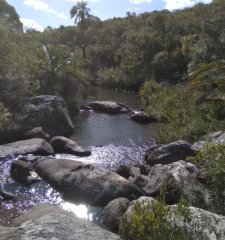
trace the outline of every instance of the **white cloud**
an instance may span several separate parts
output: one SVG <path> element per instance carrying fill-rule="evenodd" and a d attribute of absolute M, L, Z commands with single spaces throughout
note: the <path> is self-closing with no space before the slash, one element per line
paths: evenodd
<path fill-rule="evenodd" d="M 37 23 L 35 20 L 31 19 L 24 18 L 20 18 L 20 20 L 23 24 L 24 29 L 25 31 L 29 29 L 34 29 L 38 31 L 42 31 L 40 32 L 44 31 L 44 27 Z"/>
<path fill-rule="evenodd" d="M 203 3 L 209 3 L 213 1 L 211 0 L 164 0 L 165 4 L 166 2 L 165 9 L 171 10 L 180 9 L 187 7 L 190 7 L 200 2 Z"/>
<path fill-rule="evenodd" d="M 37 0 L 24 0 L 24 5 L 33 7 L 35 10 L 48 10 L 49 8 L 48 4 L 44 2 Z"/>
<path fill-rule="evenodd" d="M 82 0 L 67 0 L 65 1 L 76 3 Z M 97 2 L 101 0 L 99 0 L 84 0 L 87 2 Z"/>
<path fill-rule="evenodd" d="M 24 5 L 32 7 L 36 10 L 40 10 L 45 11 L 57 16 L 59 18 L 66 20 L 70 19 L 69 18 L 65 13 L 56 11 L 56 10 L 49 7 L 48 4 L 42 1 L 36 0 L 24 0 Z"/>
<path fill-rule="evenodd" d="M 136 4 L 140 4 L 145 2 L 148 3 L 154 1 L 152 0 L 130 0 L 131 3 Z"/>

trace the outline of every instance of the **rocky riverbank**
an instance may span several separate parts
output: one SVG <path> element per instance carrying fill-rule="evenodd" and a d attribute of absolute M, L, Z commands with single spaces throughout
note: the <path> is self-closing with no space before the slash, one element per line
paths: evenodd
<path fill-rule="evenodd" d="M 17 160 L 12 161 L 10 172 L 12 178 L 17 182 L 28 187 L 38 181 L 44 180 L 48 183 L 68 201 L 76 203 L 83 203 L 104 208 L 104 219 L 103 224 L 112 231 L 124 235 L 123 226 L 119 219 L 126 218 L 129 226 L 129 219 L 132 215 L 132 207 L 137 202 L 149 202 L 153 205 L 162 194 L 166 204 L 170 206 L 171 212 L 176 211 L 177 205 L 182 198 L 186 199 L 190 205 L 190 213 L 191 221 L 196 222 L 202 229 L 204 239 L 214 239 L 218 232 L 221 238 L 225 237 L 225 217 L 216 214 L 212 190 L 208 185 L 207 175 L 201 165 L 189 161 L 189 157 L 195 156 L 210 142 L 214 145 L 225 146 L 225 132 L 218 132 L 202 137 L 198 142 L 191 144 L 181 140 L 165 145 L 152 145 L 146 152 L 144 161 L 134 166 L 120 166 L 116 172 L 109 171 L 98 168 L 93 165 L 82 162 L 82 156 L 91 156 L 91 151 L 85 149 L 70 139 L 56 134 L 64 132 L 63 128 L 66 124 L 68 129 L 73 130 L 67 109 L 62 100 L 55 97 L 42 97 L 32 98 L 29 113 L 21 122 L 21 127 L 26 122 L 29 129 L 21 135 L 22 140 L 0 145 L 0 162 L 10 157 Z M 15 219 L 10 227 L 0 227 L 0 239 L 28 239 L 57 237 L 59 239 L 81 239 L 120 239 L 120 237 L 104 230 L 94 224 L 80 220 L 71 214 L 52 206 L 46 205 L 41 205 Z M 105 102 L 96 103 L 89 106 L 98 111 L 106 111 L 111 114 L 128 113 L 130 109 L 121 104 Z M 1 198 L 5 201 L 16 201 L 17 197 L 6 191 L 1 183 L 2 188 L 0 192 Z M 54 157 L 56 153 L 66 153 L 79 156 L 79 161 Z M 201 234 L 192 229 L 192 223 L 187 230 L 193 238 Z M 179 221 L 179 225 L 182 225 L 182 220 L 177 220 L 174 214 L 173 222 Z M 61 114 L 53 115 L 60 110 Z M 104 105 L 101 109 L 97 104 Z M 51 131 L 48 131 L 48 126 L 51 126 Z M 209 223 L 213 217 L 214 222 Z M 38 105 L 37 110 L 33 105 Z M 32 158 L 27 156 L 32 153 Z M 54 124 L 50 125 L 54 118 Z M 109 110 L 111 105 L 113 111 Z M 54 132 L 56 127 L 60 128 Z"/>

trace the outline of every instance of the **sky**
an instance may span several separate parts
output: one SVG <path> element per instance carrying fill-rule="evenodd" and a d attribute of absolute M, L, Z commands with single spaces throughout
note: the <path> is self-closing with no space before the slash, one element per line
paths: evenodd
<path fill-rule="evenodd" d="M 73 21 L 70 17 L 70 9 L 76 4 L 78 0 L 6 0 L 10 5 L 14 6 L 16 10 L 20 17 L 21 22 L 23 23 L 25 29 L 31 28 L 35 29 L 39 31 L 43 31 L 48 25 L 55 28 L 61 25 L 67 26 L 69 25 L 73 25 Z M 91 14 L 96 16 L 103 20 L 115 17 L 125 17 L 128 11 L 132 12 L 136 12 L 138 14 L 142 12 L 150 12 L 156 10 L 160 10 L 167 9 L 171 11 L 179 9 L 182 9 L 186 7 L 190 7 L 200 2 L 205 3 L 209 3 L 213 0 L 85 0 L 88 2 L 88 6 L 91 10 Z"/>

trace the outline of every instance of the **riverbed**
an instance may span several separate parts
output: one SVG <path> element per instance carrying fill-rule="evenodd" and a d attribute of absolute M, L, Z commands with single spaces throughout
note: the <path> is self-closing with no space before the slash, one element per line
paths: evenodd
<path fill-rule="evenodd" d="M 129 114 L 123 114 L 113 115 L 101 113 L 97 113 L 92 111 L 80 111 L 79 114 L 73 117 L 74 129 L 74 134 L 70 137 L 81 145 L 91 150 L 93 155 L 86 157 L 77 157 L 70 155 L 56 155 L 57 158 L 65 158 L 82 161 L 110 171 L 115 171 L 121 165 L 128 165 L 142 162 L 144 153 L 149 146 L 154 143 L 154 131 L 155 125 L 151 124 L 145 125 L 137 123 L 129 119 Z M 92 220 L 96 220 L 95 216 L 99 209 L 82 205 L 78 206 L 64 201 L 59 194 L 54 190 L 44 181 L 34 184 L 29 188 L 22 186 L 11 179 L 9 175 L 9 171 L 11 163 L 14 159 L 8 159 L 5 161 L 0 162 L 0 180 L 5 190 L 15 193 L 18 198 L 17 202 L 5 202 L 0 199 L 0 225 L 9 225 L 13 218 L 19 215 L 28 209 L 40 203 L 51 203 L 73 212 L 80 217 Z M 78 104 L 83 105 L 96 100 L 110 100 L 120 102 L 128 106 L 133 109 L 140 109 L 141 105 L 136 93 L 116 91 L 92 87 L 89 92 L 88 96 Z"/>

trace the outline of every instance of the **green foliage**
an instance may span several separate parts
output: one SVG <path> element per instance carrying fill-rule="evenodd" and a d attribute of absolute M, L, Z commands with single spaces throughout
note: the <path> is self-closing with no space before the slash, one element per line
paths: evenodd
<path fill-rule="evenodd" d="M 8 110 L 3 104 L 3 103 L 0 102 L 0 113 L 1 111 L 0 118 L 0 129 L 2 129 L 6 127 L 7 127 L 10 122 L 11 115 Z"/>
<path fill-rule="evenodd" d="M 185 87 L 186 86 L 181 85 L 171 86 L 167 84 L 159 84 L 154 81 L 149 81 L 144 84 L 140 91 L 140 96 L 146 109 L 149 114 L 154 114 L 166 120 L 164 123 L 159 125 L 158 130 L 157 138 L 160 143 L 166 143 L 174 141 L 178 139 L 184 139 L 190 141 L 194 141 L 209 131 L 213 129 L 218 127 L 220 123 L 216 119 L 215 108 L 213 103 L 205 103 L 200 105 L 196 105 L 196 100 L 200 93 L 196 91 L 188 92 Z"/>
<path fill-rule="evenodd" d="M 212 192 L 213 206 L 218 214 L 220 214 L 224 215 L 225 213 L 225 207 L 224 209 L 225 203 L 225 158 L 225 145 L 219 144 L 214 144 L 210 143 L 205 145 L 203 149 L 197 153 L 195 157 L 189 157 L 187 160 L 199 165 L 206 174 L 207 176 L 207 183 L 210 188 Z"/>
<path fill-rule="evenodd" d="M 14 7 L 9 5 L 5 0 L 1 0 L 0 3 L 0 25 L 4 25 L 7 26 L 14 31 L 17 31 L 22 32 L 22 24 L 19 19 L 19 16 L 15 10 Z"/>
<path fill-rule="evenodd" d="M 183 218 L 185 222 L 190 222 L 190 215 L 187 204 L 184 205 L 184 200 L 181 200 L 178 205 L 177 210 L 174 216 L 174 214 L 169 206 L 167 206 L 163 200 L 158 200 L 158 201 L 151 203 L 147 201 L 141 203 L 136 201 L 132 207 L 132 213 L 129 217 L 125 214 L 121 221 L 121 225 L 122 235 L 124 239 L 135 240 L 171 240 L 178 240 L 182 239 L 184 240 L 188 240 L 192 239 L 189 234 L 184 227 L 178 226 L 174 221 L 174 217 L 182 218 Z"/>

